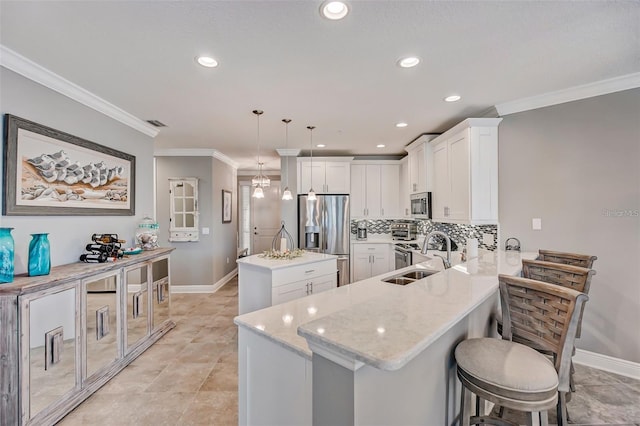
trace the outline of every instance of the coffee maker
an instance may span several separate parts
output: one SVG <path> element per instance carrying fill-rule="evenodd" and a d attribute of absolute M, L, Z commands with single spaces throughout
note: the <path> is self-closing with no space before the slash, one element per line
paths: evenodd
<path fill-rule="evenodd" d="M 357 222 L 357 240 L 367 240 L 367 222 L 363 220 Z"/>

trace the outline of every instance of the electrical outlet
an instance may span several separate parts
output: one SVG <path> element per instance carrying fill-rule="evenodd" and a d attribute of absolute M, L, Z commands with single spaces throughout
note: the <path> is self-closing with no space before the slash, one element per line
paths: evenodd
<path fill-rule="evenodd" d="M 228 256 L 226 259 L 226 263 L 229 264 L 230 262 L 230 260 Z"/>
<path fill-rule="evenodd" d="M 493 234 L 487 233 L 483 233 L 483 244 L 486 246 L 491 246 L 495 245 L 495 238 Z"/>
<path fill-rule="evenodd" d="M 209 235 L 210 231 L 210 228 L 206 227 L 203 227 L 202 230 L 202 234 L 205 235 Z"/>
<path fill-rule="evenodd" d="M 535 230 L 541 230 L 542 228 L 541 218 L 533 218 L 532 221 L 532 229 Z"/>

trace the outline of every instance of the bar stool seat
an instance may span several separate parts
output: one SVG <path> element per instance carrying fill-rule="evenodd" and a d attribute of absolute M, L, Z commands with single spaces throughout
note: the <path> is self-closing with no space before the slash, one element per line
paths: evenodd
<path fill-rule="evenodd" d="M 549 359 L 535 350 L 519 343 L 491 338 L 473 338 L 462 342 L 455 348 L 455 356 L 458 366 L 457 374 L 464 386 L 483 399 L 490 401 L 505 407 L 521 411 L 534 412 L 545 411 L 553 408 L 557 405 L 558 376 L 553 364 Z M 470 424 L 474 424 L 473 417 Z"/>

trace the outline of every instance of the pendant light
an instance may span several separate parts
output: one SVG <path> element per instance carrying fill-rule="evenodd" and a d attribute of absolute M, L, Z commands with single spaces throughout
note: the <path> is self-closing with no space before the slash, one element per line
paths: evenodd
<path fill-rule="evenodd" d="M 289 157 L 285 156 L 286 174 L 286 185 L 282 196 L 282 200 L 293 200 L 292 194 L 288 187 L 288 179 L 289 175 L 288 168 L 288 158 Z M 282 120 L 285 124 L 285 149 L 289 150 L 288 149 L 288 125 L 293 120 L 289 119 L 284 119 Z"/>
<path fill-rule="evenodd" d="M 263 110 L 253 110 L 253 112 L 256 116 L 257 120 L 257 131 L 258 153 L 258 165 L 259 173 L 257 177 L 252 180 L 252 183 L 255 182 L 256 186 L 254 191 L 251 197 L 258 198 L 264 198 L 263 185 L 264 183 L 262 175 L 262 164 L 260 160 L 260 130 L 259 121 L 260 117 L 263 113 Z"/>
<path fill-rule="evenodd" d="M 313 145 L 312 132 L 314 128 L 315 130 L 315 126 L 306 126 L 308 127 L 306 128 L 310 130 L 310 149 L 311 147 L 310 156 L 311 159 L 310 164 L 310 187 L 307 198 L 310 201 L 315 201 L 316 199 L 316 195 L 312 187 L 313 185 L 313 180 L 312 182 L 313 174 Z"/>

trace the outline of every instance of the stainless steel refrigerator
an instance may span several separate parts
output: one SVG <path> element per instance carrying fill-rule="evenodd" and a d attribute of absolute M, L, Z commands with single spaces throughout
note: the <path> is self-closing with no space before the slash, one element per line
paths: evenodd
<path fill-rule="evenodd" d="M 349 195 L 326 195 L 316 195 L 316 201 L 308 200 L 307 195 L 298 195 L 298 226 L 299 248 L 311 251 L 337 255 L 338 279 L 338 287 L 350 283 L 349 259 L 350 251 L 350 234 Z"/>

